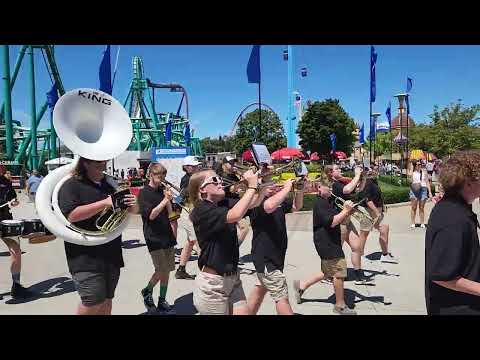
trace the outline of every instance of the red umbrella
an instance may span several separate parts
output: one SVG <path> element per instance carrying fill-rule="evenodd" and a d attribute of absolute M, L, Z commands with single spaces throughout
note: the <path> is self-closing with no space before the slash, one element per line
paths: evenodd
<path fill-rule="evenodd" d="M 247 151 L 243 152 L 242 157 L 243 161 L 252 162 L 254 162 L 253 154 L 252 154 L 251 150 L 245 150 Z"/>
<path fill-rule="evenodd" d="M 334 155 L 337 159 L 347 159 L 347 155 L 344 152 L 340 151 L 336 151 Z"/>
<path fill-rule="evenodd" d="M 273 160 L 290 160 L 295 157 L 297 158 L 304 159 L 305 155 L 298 149 L 294 148 L 282 148 L 272 153 L 271 156 Z"/>
<path fill-rule="evenodd" d="M 315 152 L 310 155 L 310 160 L 313 161 L 319 161 L 320 159 L 320 157 L 319 157 L 317 152 Z"/>

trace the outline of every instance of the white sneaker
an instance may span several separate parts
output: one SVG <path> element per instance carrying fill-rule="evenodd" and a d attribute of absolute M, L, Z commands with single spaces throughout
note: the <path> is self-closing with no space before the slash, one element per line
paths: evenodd
<path fill-rule="evenodd" d="M 398 264 L 398 260 L 390 253 L 385 254 L 387 255 L 383 255 L 382 253 L 380 261 L 383 263 L 387 263 Z"/>
<path fill-rule="evenodd" d="M 420 227 L 422 228 L 426 228 L 426 225 L 425 224 L 421 224 Z"/>
<path fill-rule="evenodd" d="M 409 227 L 414 228 L 417 226 L 415 224 L 410 224 L 412 225 Z"/>

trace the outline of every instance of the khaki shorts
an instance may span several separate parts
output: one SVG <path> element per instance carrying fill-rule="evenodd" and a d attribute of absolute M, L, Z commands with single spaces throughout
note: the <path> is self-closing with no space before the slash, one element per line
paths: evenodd
<path fill-rule="evenodd" d="M 187 238 L 190 241 L 196 241 L 197 239 L 192 221 L 190 220 L 189 215 L 185 210 L 182 210 L 180 217 L 178 220 L 178 224 L 179 228 L 181 228 L 185 230 Z"/>
<path fill-rule="evenodd" d="M 150 252 L 155 271 L 166 273 L 175 270 L 175 247 L 170 247 L 172 248 L 154 250 L 154 251 Z"/>
<path fill-rule="evenodd" d="M 265 287 L 274 301 L 277 302 L 283 299 L 288 299 L 288 288 L 286 278 L 282 271 L 278 270 L 273 270 L 275 271 L 269 272 L 265 271 L 265 273 L 257 273 L 258 281 L 256 285 Z"/>
<path fill-rule="evenodd" d="M 347 278 L 347 264 L 345 258 L 337 258 L 335 259 L 321 260 L 321 269 L 324 274 L 326 278 L 333 278 L 331 277 L 339 278 L 343 278 L 343 279 Z"/>
<path fill-rule="evenodd" d="M 231 314 L 230 309 L 239 306 L 246 305 L 246 298 L 240 278 L 239 273 L 228 276 L 222 276 L 207 273 L 200 271 L 195 279 L 195 284 L 193 292 L 193 302 L 198 311 L 202 315 L 227 315 Z"/>
<path fill-rule="evenodd" d="M 357 231 L 350 218 L 351 217 L 347 217 L 340 225 L 341 234 L 341 238 L 342 244 L 348 240 L 347 236 L 348 236 L 349 233 L 353 231 L 356 235 L 357 233 Z"/>
<path fill-rule="evenodd" d="M 370 222 L 363 219 L 360 222 L 360 230 L 363 231 L 372 231 L 373 229 Z M 377 208 L 380 213 L 381 213 L 380 217 L 377 221 L 376 223 L 376 227 L 378 227 L 381 223 L 384 217 L 383 209 L 381 208 Z M 375 220 L 376 216 L 375 212 L 369 208 L 367 210 L 371 217 L 371 218 Z"/>

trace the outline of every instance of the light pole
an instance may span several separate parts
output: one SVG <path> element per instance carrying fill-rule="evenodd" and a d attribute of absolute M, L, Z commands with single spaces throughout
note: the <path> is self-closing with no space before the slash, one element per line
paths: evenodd
<path fill-rule="evenodd" d="M 404 153 L 403 132 L 403 113 L 405 108 L 404 106 L 404 102 L 407 95 L 407 94 L 403 93 L 393 96 L 396 97 L 399 103 L 399 107 L 400 121 L 400 137 L 402 141 L 401 146 L 401 170 L 403 174 L 403 165 Z M 406 175 L 407 173 L 407 168 L 408 164 L 406 164 Z M 407 127 L 408 125 L 408 118 L 407 120 Z"/>
<path fill-rule="evenodd" d="M 378 113 L 372 113 L 373 125 L 374 133 L 373 137 L 374 141 L 373 155 L 373 163 L 375 163 L 376 155 L 376 144 L 377 122 L 377 118 L 382 114 Z M 371 167 L 371 164 L 370 165 Z"/>

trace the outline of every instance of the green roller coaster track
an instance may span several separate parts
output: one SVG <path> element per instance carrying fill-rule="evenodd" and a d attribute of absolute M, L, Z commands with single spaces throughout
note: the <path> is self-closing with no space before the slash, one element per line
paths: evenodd
<path fill-rule="evenodd" d="M 38 110 L 35 100 L 35 79 L 36 71 L 34 59 L 35 52 L 41 52 L 52 86 L 56 84 L 59 98 L 65 91 L 58 68 L 56 64 L 53 45 L 21 45 L 12 73 L 10 69 L 10 52 L 9 45 L 1 45 L 3 102 L 0 108 L 0 162 L 12 165 L 11 169 L 14 174 L 18 174 L 24 169 L 42 169 L 46 160 L 58 157 L 57 140 L 50 112 L 50 127 L 41 131 L 38 126 L 48 109 L 47 97 Z M 192 130 L 188 145 L 184 135 L 189 128 L 189 120 L 188 99 L 186 91 L 180 84 L 157 84 L 144 77 L 142 58 L 135 56 L 132 61 L 133 69 L 133 76 L 128 95 L 123 104 L 131 118 L 134 131 L 134 136 L 128 150 L 150 151 L 153 146 L 160 147 L 189 147 L 191 155 L 203 155 L 199 139 L 193 136 Z M 30 127 L 22 125 L 21 122 L 12 118 L 12 94 L 25 54 L 27 59 L 31 124 Z M 155 106 L 155 93 L 156 89 L 168 89 L 172 92 L 183 92 L 182 101 L 176 114 L 172 113 L 157 113 Z M 171 139 L 167 144 L 165 134 L 167 125 L 170 120 L 172 128 Z M 184 97 L 186 105 L 186 117 L 179 115 Z"/>

